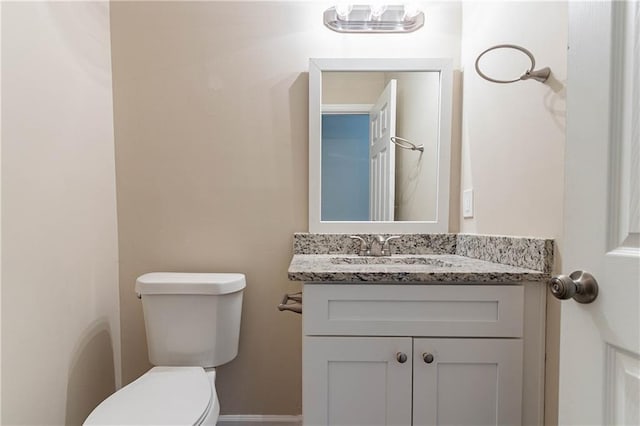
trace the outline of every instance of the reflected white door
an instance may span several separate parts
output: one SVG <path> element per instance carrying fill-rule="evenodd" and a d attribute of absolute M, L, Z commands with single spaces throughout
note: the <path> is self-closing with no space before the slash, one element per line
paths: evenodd
<path fill-rule="evenodd" d="M 370 183 L 369 187 L 370 193 L 370 219 L 376 221 L 394 221 L 395 182 L 395 146 L 391 142 L 390 138 L 396 134 L 396 103 L 397 81 L 392 79 L 387 85 L 370 112 Z"/>
<path fill-rule="evenodd" d="M 559 425 L 589 425 L 636 425 L 640 424 L 640 151 L 639 142 L 640 112 L 640 4 L 636 2 L 570 2 L 567 103 L 567 135 L 564 220 L 563 270 L 567 273 L 577 270 L 586 270 L 594 275 L 600 286 L 598 298 L 591 304 L 580 304 L 572 300 L 562 301 L 561 313 Z"/>

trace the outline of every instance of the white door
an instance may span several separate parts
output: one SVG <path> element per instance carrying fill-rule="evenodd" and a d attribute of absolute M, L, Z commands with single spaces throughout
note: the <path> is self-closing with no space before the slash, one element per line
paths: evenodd
<path fill-rule="evenodd" d="M 374 426 L 378 425 L 411 426 L 411 420 L 412 340 L 408 337 L 367 337 L 363 338 L 349 337 L 315 337 L 304 337 L 303 368 L 303 409 L 305 426 Z"/>
<path fill-rule="evenodd" d="M 395 182 L 395 145 L 391 144 L 391 139 L 396 133 L 396 103 L 397 81 L 392 79 L 387 85 L 370 112 L 370 219 L 376 221 L 394 221 Z"/>
<path fill-rule="evenodd" d="M 451 425 L 464 426 L 509 425 L 513 426 L 521 424 L 523 362 L 522 339 L 448 339 L 414 339 L 413 426 L 422 426 Z"/>
<path fill-rule="evenodd" d="M 599 285 L 599 294 L 592 304 L 582 304 L 570 299 L 562 302 L 561 311 L 559 425 L 640 425 L 640 176 L 639 130 L 640 124 L 640 6 L 637 2 L 569 2 L 569 37 L 567 103 L 567 135 L 564 220 L 563 267 L 565 273 L 583 269 L 593 274 Z"/>

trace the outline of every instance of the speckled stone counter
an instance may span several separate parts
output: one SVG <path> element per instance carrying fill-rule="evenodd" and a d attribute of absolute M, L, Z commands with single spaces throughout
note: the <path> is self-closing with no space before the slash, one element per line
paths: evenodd
<path fill-rule="evenodd" d="M 390 283 L 514 283 L 526 281 L 546 282 L 550 275 L 553 259 L 553 241 L 548 239 L 456 234 L 401 234 L 400 239 L 392 241 L 392 257 L 381 258 L 357 256 L 359 244 L 351 239 L 348 234 L 319 234 L 297 233 L 294 237 L 294 255 L 288 270 L 289 280 L 319 283 L 325 282 L 372 283 L 379 282 Z"/>

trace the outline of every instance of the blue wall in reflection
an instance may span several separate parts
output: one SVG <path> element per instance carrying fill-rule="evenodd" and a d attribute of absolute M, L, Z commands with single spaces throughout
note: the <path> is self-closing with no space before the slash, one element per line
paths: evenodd
<path fill-rule="evenodd" d="M 369 114 L 322 114 L 322 121 L 321 220 L 326 221 L 369 221 Z"/>

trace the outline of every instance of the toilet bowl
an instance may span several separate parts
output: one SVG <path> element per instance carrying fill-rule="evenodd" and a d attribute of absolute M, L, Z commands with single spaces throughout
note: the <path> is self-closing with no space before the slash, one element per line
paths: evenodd
<path fill-rule="evenodd" d="M 242 294 L 246 284 L 243 274 L 151 273 L 139 277 L 136 282 L 136 291 L 142 300 L 150 362 L 156 366 L 100 403 L 85 421 L 84 425 L 215 425 L 220 411 L 219 403 L 215 387 L 215 367 L 230 361 L 237 355 L 239 335 Z"/>

